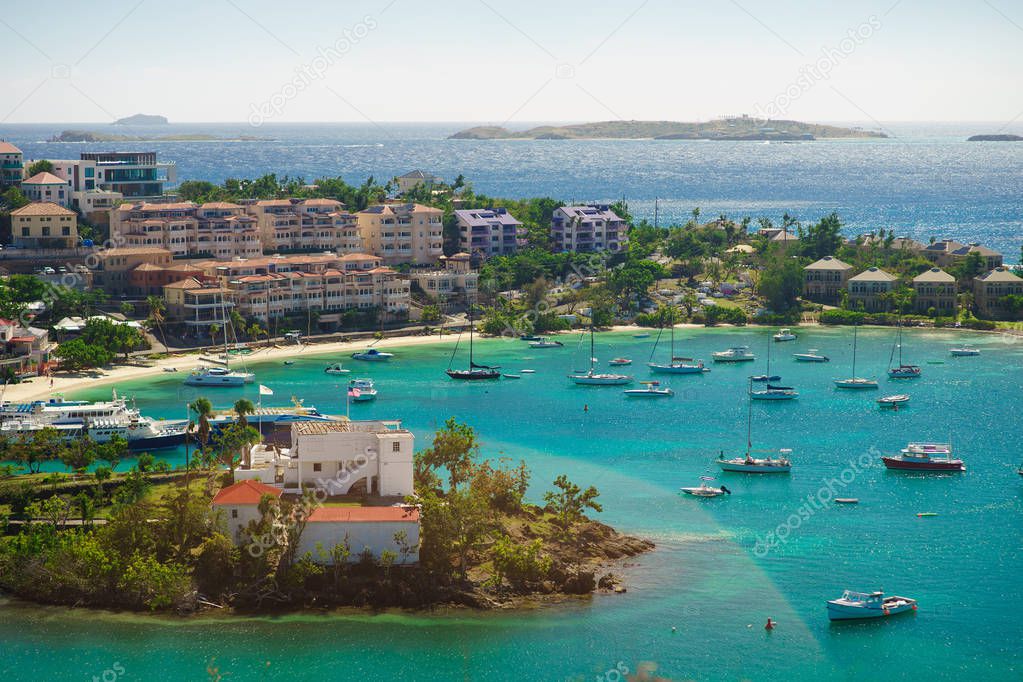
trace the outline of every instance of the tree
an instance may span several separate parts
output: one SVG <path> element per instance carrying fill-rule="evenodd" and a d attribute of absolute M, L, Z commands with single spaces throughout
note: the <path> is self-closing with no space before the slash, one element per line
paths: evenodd
<path fill-rule="evenodd" d="M 237 417 L 237 424 L 242 427 L 248 426 L 247 415 L 255 414 L 256 408 L 252 401 L 244 398 L 243 398 L 236 401 L 233 406 L 233 410 Z"/>
<path fill-rule="evenodd" d="M 479 445 L 475 431 L 468 425 L 459 423 L 452 417 L 447 420 L 443 428 L 437 431 L 433 441 L 432 447 L 416 454 L 415 461 L 417 472 L 428 470 L 435 473 L 439 468 L 447 469 L 451 489 L 455 489 L 462 483 L 469 480 L 473 459 L 478 453 Z"/>
<path fill-rule="evenodd" d="M 155 458 L 151 453 L 143 452 L 138 456 L 136 465 L 139 472 L 146 473 L 153 469 L 155 462 Z"/>
<path fill-rule="evenodd" d="M 120 436 L 115 434 L 106 443 L 100 444 L 96 447 L 96 452 L 97 458 L 107 463 L 111 472 L 115 471 L 120 462 L 124 460 L 129 454 L 129 445 L 126 439 Z"/>
<path fill-rule="evenodd" d="M 127 301 L 123 301 L 120 305 L 119 309 L 122 315 L 123 315 L 127 318 L 132 316 L 135 311 L 135 306 L 131 303 Z"/>
<path fill-rule="evenodd" d="M 442 314 L 438 305 L 434 304 L 428 304 L 423 307 L 420 320 L 425 324 L 434 324 L 439 323 L 442 319 Z"/>
<path fill-rule="evenodd" d="M 784 313 L 796 306 L 802 290 L 803 280 L 803 273 L 801 263 L 796 259 L 777 255 L 766 264 L 761 274 L 758 289 L 759 293 L 765 298 L 771 310 L 777 313 Z"/>
<path fill-rule="evenodd" d="M 60 369 L 70 371 L 99 367 L 109 364 L 114 358 L 114 353 L 98 346 L 87 343 L 83 338 L 77 338 L 59 344 L 52 354 L 60 360 Z"/>
<path fill-rule="evenodd" d="M 155 326 L 160 333 L 160 339 L 165 350 L 167 350 L 166 337 L 163 329 L 163 325 L 165 321 L 166 303 L 164 299 L 160 296 L 154 295 L 149 295 L 146 300 L 150 311 L 149 315 L 150 327 Z"/>
<path fill-rule="evenodd" d="M 37 174 L 45 172 L 48 173 L 53 173 L 54 167 L 51 161 L 45 159 L 41 159 L 29 165 L 26 171 L 26 178 L 29 178 Z"/>
<path fill-rule="evenodd" d="M 233 483 L 235 469 L 241 461 L 245 450 L 261 440 L 258 430 L 238 422 L 222 429 L 213 438 L 213 449 L 219 462 L 230 469 L 230 479 Z"/>
<path fill-rule="evenodd" d="M 56 459 L 61 449 L 62 439 L 57 429 L 48 426 L 34 432 L 31 436 L 21 435 L 10 447 L 14 460 L 27 467 L 30 473 L 40 473 L 42 463 Z"/>
<path fill-rule="evenodd" d="M 197 429 L 196 433 L 199 441 L 201 453 L 205 454 L 209 444 L 211 433 L 211 428 L 210 419 L 213 414 L 213 407 L 211 402 L 207 398 L 201 397 L 189 404 L 189 410 L 195 413 L 197 420 Z"/>
<path fill-rule="evenodd" d="M 829 255 L 834 255 L 843 244 L 842 232 L 842 224 L 836 212 L 822 218 L 818 223 L 809 227 L 800 237 L 800 250 L 803 255 L 816 260 Z M 786 214 L 786 228 L 795 221 Z"/>
<path fill-rule="evenodd" d="M 599 495 L 598 491 L 593 485 L 584 490 L 577 485 L 568 480 L 567 476 L 563 474 L 555 478 L 554 485 L 558 490 L 545 493 L 544 498 L 549 510 L 555 514 L 563 527 L 567 528 L 582 518 L 583 510 L 588 509 L 598 512 L 602 512 L 602 506 L 595 500 Z"/>
<path fill-rule="evenodd" d="M 61 448 L 59 456 L 64 465 L 71 471 L 79 472 L 85 470 L 95 461 L 97 453 L 94 443 L 87 436 L 67 444 Z"/>

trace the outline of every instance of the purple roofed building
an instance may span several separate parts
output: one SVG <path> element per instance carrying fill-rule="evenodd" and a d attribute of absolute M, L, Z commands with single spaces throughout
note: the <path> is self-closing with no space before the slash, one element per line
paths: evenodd
<path fill-rule="evenodd" d="M 624 220 L 614 213 L 608 205 L 582 205 L 561 207 L 554 212 L 551 225 L 551 235 L 555 250 L 560 251 L 583 252 L 618 251 L 624 248 L 627 242 L 627 227 Z"/>
<path fill-rule="evenodd" d="M 521 223 L 503 208 L 492 209 L 463 209 L 454 211 L 460 234 L 460 249 L 471 254 L 478 254 L 484 257 L 514 254 L 520 246 L 525 246 L 525 231 Z"/>

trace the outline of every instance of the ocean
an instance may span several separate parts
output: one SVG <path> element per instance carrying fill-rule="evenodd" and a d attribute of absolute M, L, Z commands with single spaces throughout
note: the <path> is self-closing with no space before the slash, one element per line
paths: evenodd
<path fill-rule="evenodd" d="M 831 382 L 851 372 L 852 334 L 849 328 L 798 329 L 798 341 L 773 345 L 772 370 L 801 393 L 796 401 L 752 404 L 753 449 L 792 448 L 793 471 L 788 475 L 755 477 L 717 472 L 718 454 L 740 455 L 746 447 L 747 376 L 764 371 L 769 329 L 690 329 L 677 333 L 678 353 L 708 360 L 712 351 L 749 344 L 759 359 L 743 366 L 714 364 L 706 375 L 657 377 L 677 392 L 670 400 L 627 399 L 618 387 L 575 387 L 564 375 L 587 364 L 588 340 L 567 336 L 564 349 L 536 350 L 517 340 L 480 340 L 476 359 L 510 370 L 536 369 L 517 381 L 457 383 L 445 377 L 451 345 L 400 347 L 391 363 L 360 363 L 332 356 L 301 356 L 291 367 L 279 362 L 249 365 L 282 406 L 295 394 L 325 412 L 344 413 L 343 383 L 322 370 L 336 359 L 378 382 L 379 399 L 351 406 L 352 418 L 401 418 L 424 448 L 435 428 L 452 414 L 480 431 L 484 456 L 524 459 L 534 472 L 529 497 L 537 502 L 558 473 L 599 489 L 605 511 L 597 517 L 623 531 L 652 539 L 658 548 L 620 568 L 629 592 L 509 613 L 434 612 L 179 619 L 0 603 L 0 674 L 4 679 L 205 680 L 214 668 L 228 680 L 536 680 L 617 681 L 642 666 L 669 680 L 856 680 L 1018 680 L 1023 676 L 1020 520 L 1023 504 L 1018 431 L 1023 419 L 1023 340 L 971 332 L 906 330 L 905 359 L 924 367 L 921 379 L 896 381 L 885 378 L 895 330 L 864 328 L 859 333 L 857 374 L 880 379 L 881 390 L 841 392 Z M 919 599 L 919 611 L 880 622 L 829 624 L 824 607 L 845 589 L 886 592 Z M 968 470 L 951 476 L 887 472 L 878 459 L 914 440 L 951 441 Z M 161 375 L 116 386 L 149 415 L 179 418 L 197 392 L 180 384 L 181 376 Z M 654 341 L 619 332 L 597 335 L 599 361 L 625 355 L 635 361 L 628 371 L 645 381 Z M 714 499 L 683 498 L 677 490 L 717 476 L 734 494 Z M 879 410 L 874 399 L 898 391 L 912 394 L 911 404 L 896 412 Z M 242 395 L 256 400 L 256 385 L 210 394 L 216 406 L 227 406 Z M 798 364 L 790 355 L 814 347 L 832 358 L 829 364 Z M 983 351 L 978 358 L 952 358 L 948 352 L 965 337 Z M 106 400 L 111 387 L 96 387 L 75 396 Z M 859 505 L 834 505 L 835 497 L 859 497 Z M 771 633 L 762 627 L 769 616 L 779 624 Z M 162 454 L 175 464 L 184 460 L 180 452 Z"/>
<path fill-rule="evenodd" d="M 255 129 L 247 124 L 190 124 L 126 128 L 97 124 L 0 124 L 0 137 L 20 146 L 27 158 L 76 158 L 81 151 L 120 149 L 157 150 L 160 160 L 176 162 L 179 180 L 255 177 L 269 172 L 312 180 L 326 176 L 340 176 L 350 183 L 360 183 L 371 175 L 382 181 L 417 168 L 451 179 L 462 173 L 478 192 L 499 197 L 550 196 L 568 202 L 608 202 L 625 198 L 636 217 L 653 221 L 657 200 L 660 225 L 682 224 L 698 206 L 707 219 L 723 213 L 734 218 L 767 216 L 778 223 L 785 212 L 808 224 L 833 211 L 840 213 L 848 235 L 884 228 L 922 241 L 949 236 L 965 243 L 980 242 L 1005 254 L 1007 262 L 1018 263 L 1023 242 L 1023 143 L 966 143 L 970 135 L 996 132 L 1023 133 L 1023 120 L 1001 128 L 990 123 L 884 123 L 889 139 L 827 140 L 803 143 L 624 140 L 558 141 L 481 141 L 444 139 L 471 123 L 391 124 L 266 124 Z M 260 136 L 263 140 L 230 142 L 147 142 L 87 144 L 49 143 L 44 141 L 68 128 L 147 136 L 199 132 L 225 138 Z M 858 124 L 873 129 L 878 125 L 868 122 Z"/>

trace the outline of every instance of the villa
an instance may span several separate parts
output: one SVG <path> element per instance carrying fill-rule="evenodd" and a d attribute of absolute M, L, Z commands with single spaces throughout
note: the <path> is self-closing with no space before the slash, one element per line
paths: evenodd
<path fill-rule="evenodd" d="M 24 248 L 72 248 L 78 244 L 77 216 L 75 212 L 52 202 L 44 202 L 29 204 L 10 212 L 12 241 L 15 245 Z"/>
<path fill-rule="evenodd" d="M 804 268 L 804 279 L 803 294 L 806 299 L 824 303 L 833 304 L 839 301 L 842 290 L 846 289 L 849 280 L 853 270 L 852 266 L 832 256 L 826 256 Z"/>
<path fill-rule="evenodd" d="M 436 264 L 443 251 L 443 210 L 412 203 L 374 205 L 356 214 L 363 246 L 367 252 L 384 259 L 386 265 L 407 263 L 429 265 Z"/>
<path fill-rule="evenodd" d="M 974 279 L 974 301 L 977 309 L 982 317 L 991 318 L 996 318 L 1008 316 L 1010 312 L 1001 300 L 1008 295 L 1023 296 L 1023 278 L 1021 278 L 1005 267 L 997 267 Z"/>
<path fill-rule="evenodd" d="M 20 184 L 24 176 L 24 160 L 22 151 L 14 145 L 6 141 L 0 140 L 0 187 Z"/>
<path fill-rule="evenodd" d="M 1001 253 L 975 243 L 965 245 L 950 239 L 944 239 L 930 244 L 923 248 L 922 255 L 932 261 L 941 268 L 952 268 L 972 253 L 976 252 L 982 257 L 985 270 L 993 270 L 1003 265 L 1003 257 Z"/>
<path fill-rule="evenodd" d="M 436 185 L 443 184 L 443 178 L 419 170 L 415 170 L 395 178 L 395 182 L 399 193 L 403 194 L 421 186 L 425 186 L 431 188 Z"/>
<path fill-rule="evenodd" d="M 67 208 L 72 205 L 71 196 L 71 183 L 51 173 L 45 171 L 36 174 L 29 178 L 22 181 L 21 190 L 30 201 L 37 202 L 47 202 L 54 203 L 62 207 Z"/>
<path fill-rule="evenodd" d="M 887 312 L 890 307 L 889 295 L 894 291 L 897 281 L 896 277 L 876 267 L 871 267 L 861 273 L 848 279 L 849 304 L 851 309 L 861 309 L 868 312 Z"/>
<path fill-rule="evenodd" d="M 460 248 L 464 251 L 486 257 L 513 254 L 522 246 L 526 245 L 525 232 L 521 222 L 516 219 L 504 208 L 494 209 L 463 209 L 454 211 L 460 235 Z"/>
<path fill-rule="evenodd" d="M 607 205 L 581 205 L 561 207 L 555 210 L 551 223 L 551 233 L 554 250 L 565 252 L 581 252 L 618 251 L 626 247 L 627 242 L 626 223 Z"/>
<path fill-rule="evenodd" d="M 955 277 L 936 267 L 928 270 L 915 277 L 912 282 L 912 286 L 916 293 L 914 305 L 917 312 L 926 313 L 932 309 L 939 315 L 951 315 L 955 313 L 957 305 L 957 285 Z"/>
<path fill-rule="evenodd" d="M 453 296 L 474 296 L 478 290 L 478 273 L 472 270 L 470 265 L 471 259 L 468 253 L 458 253 L 448 257 L 442 256 L 440 260 L 443 266 L 441 269 L 423 270 L 411 270 L 410 275 L 411 279 L 429 298 L 437 300 Z"/>

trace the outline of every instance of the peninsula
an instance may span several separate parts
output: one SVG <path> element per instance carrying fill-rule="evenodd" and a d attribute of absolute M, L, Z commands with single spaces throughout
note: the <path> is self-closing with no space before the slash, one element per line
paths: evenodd
<path fill-rule="evenodd" d="M 194 133 L 185 133 L 149 136 L 115 134 L 81 130 L 64 130 L 58 135 L 54 135 L 46 141 L 51 142 L 61 143 L 102 142 L 153 142 L 214 141 L 224 142 L 233 141 L 252 141 L 265 140 L 266 138 L 248 135 L 226 138 L 208 134 Z"/>
<path fill-rule="evenodd" d="M 139 114 L 134 115 L 118 119 L 111 124 L 114 125 L 166 125 L 170 123 L 166 117 L 159 115 Z"/>
<path fill-rule="evenodd" d="M 1011 134 L 981 134 L 969 137 L 967 141 L 972 142 L 1012 142 L 1023 141 L 1023 136 Z"/>
<path fill-rule="evenodd" d="M 884 138 L 888 136 L 882 132 L 784 120 L 763 120 L 743 116 L 702 122 L 644 121 L 608 121 L 559 126 L 539 126 L 523 131 L 512 131 L 500 126 L 479 126 L 466 129 L 452 135 L 447 139 L 551 139 L 558 140 L 583 139 L 740 140 L 803 141 L 832 138 Z"/>

